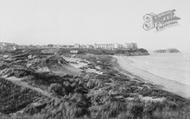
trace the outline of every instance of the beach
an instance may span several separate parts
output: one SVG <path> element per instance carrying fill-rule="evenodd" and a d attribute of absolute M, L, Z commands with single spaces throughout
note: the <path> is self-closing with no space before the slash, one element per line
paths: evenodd
<path fill-rule="evenodd" d="M 147 58 L 146 56 L 140 57 L 141 56 L 136 57 L 120 56 L 113 56 L 116 58 L 119 65 L 124 72 L 130 73 L 135 76 L 139 77 L 143 80 L 153 84 L 157 85 L 162 89 L 173 93 L 186 98 L 190 98 L 190 85 L 188 85 L 188 74 L 184 75 L 186 76 L 186 80 L 184 77 L 184 80 L 179 79 L 177 79 L 182 77 L 183 79 L 183 74 L 177 74 L 178 72 L 175 70 L 170 72 L 165 69 L 169 69 L 170 68 L 163 68 L 164 66 L 158 65 L 154 65 L 159 62 L 148 63 L 152 61 L 147 60 Z M 170 74 L 175 73 L 176 73 L 176 75 L 174 76 Z M 168 62 L 165 66 L 166 67 L 167 67 L 167 64 L 169 65 L 169 63 Z M 180 70 L 181 72 L 184 70 Z M 170 61 L 171 63 L 173 62 L 171 61 Z M 155 61 L 157 60 L 152 60 Z M 160 70 L 163 69 L 165 70 Z M 153 58 L 155 58 L 154 56 Z M 179 76 L 181 75 L 181 77 Z M 163 63 L 163 60 L 162 61 Z"/>

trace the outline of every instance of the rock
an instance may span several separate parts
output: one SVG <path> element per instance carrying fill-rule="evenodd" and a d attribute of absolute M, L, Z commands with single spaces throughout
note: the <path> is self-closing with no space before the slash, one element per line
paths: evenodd
<path fill-rule="evenodd" d="M 180 53 L 180 51 L 178 49 L 174 48 L 171 48 L 167 49 L 161 49 L 153 51 L 155 53 Z"/>

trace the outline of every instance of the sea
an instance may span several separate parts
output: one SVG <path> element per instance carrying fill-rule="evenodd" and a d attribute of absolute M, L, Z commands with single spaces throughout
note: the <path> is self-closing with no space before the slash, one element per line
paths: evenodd
<path fill-rule="evenodd" d="M 145 71 L 147 71 L 153 74 L 167 79 L 176 81 L 183 84 L 188 85 L 190 86 L 190 53 L 151 53 L 150 55 L 144 56 L 134 56 L 128 57 L 131 63 L 130 64 L 139 69 L 141 69 Z"/>

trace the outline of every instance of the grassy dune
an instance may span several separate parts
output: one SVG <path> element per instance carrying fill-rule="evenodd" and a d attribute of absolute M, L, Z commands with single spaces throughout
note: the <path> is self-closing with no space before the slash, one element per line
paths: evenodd
<path fill-rule="evenodd" d="M 123 73 L 116 67 L 117 65 L 116 60 L 110 56 L 102 55 L 77 55 L 74 57 L 78 58 L 88 61 L 84 67 L 80 67 L 81 73 L 77 75 L 73 75 L 69 74 L 65 75 L 59 75 L 53 72 L 37 72 L 31 68 L 24 68 L 31 73 L 26 73 L 23 69 L 20 73 L 17 69 L 19 75 L 15 75 L 13 66 L 11 72 L 6 72 L 6 74 L 12 73 L 12 76 L 22 78 L 22 81 L 33 87 L 38 88 L 49 93 L 50 97 L 43 96 L 35 90 L 23 89 L 12 82 L 9 81 L 10 84 L 5 83 L 6 79 L 0 79 L 0 89 L 1 93 L 0 106 L 0 118 L 17 119 L 73 119 L 77 118 L 82 119 L 153 119 L 188 119 L 190 116 L 190 108 L 189 110 L 190 101 L 184 98 L 169 92 L 160 89 L 155 85 L 143 81 L 135 77 L 131 77 Z M 24 61 L 20 67 L 25 67 L 29 61 L 26 57 L 21 60 Z M 101 74 L 91 72 L 87 72 L 89 68 L 101 72 Z M 10 98 L 12 95 L 18 95 L 22 98 Z M 17 107 L 16 110 L 11 112 L 11 108 L 7 107 Z M 12 57 L 11 62 L 16 64 L 16 60 Z M 3 66 L 2 70 L 9 69 L 10 67 Z M 22 105 L 19 109 L 17 105 Z M 34 61 L 35 58 L 30 60 Z M 56 59 L 52 60 L 56 62 Z M 7 87 L 10 87 L 9 91 Z"/>

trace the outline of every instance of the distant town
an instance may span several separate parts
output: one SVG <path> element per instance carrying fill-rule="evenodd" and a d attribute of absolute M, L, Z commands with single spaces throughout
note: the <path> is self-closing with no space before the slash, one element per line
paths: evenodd
<path fill-rule="evenodd" d="M 37 47 L 44 48 L 62 48 L 71 49 L 75 48 L 84 49 L 104 49 L 108 50 L 121 49 L 131 49 L 133 50 L 138 49 L 137 45 L 138 44 L 133 42 L 131 43 L 120 44 L 118 43 L 113 43 L 97 44 L 98 43 L 92 44 L 81 44 L 65 45 L 57 45 L 53 44 L 43 45 L 18 45 L 14 43 L 10 43 L 0 42 L 0 50 L 14 50 L 22 48 L 33 48 Z"/>
<path fill-rule="evenodd" d="M 97 44 L 99 43 L 91 44 L 81 44 L 63 45 L 48 44 L 46 45 L 20 45 L 13 43 L 0 42 L 0 52 L 6 52 L 13 51 L 13 52 L 17 50 L 18 51 L 23 49 L 26 50 L 35 50 L 37 49 L 42 51 L 43 53 L 48 54 L 54 54 L 58 53 L 65 54 L 86 54 L 105 55 L 126 55 L 130 56 L 145 55 L 149 55 L 148 51 L 147 50 L 142 48 L 138 48 L 137 43 L 134 42 L 121 44 L 117 43 L 113 43 Z"/>

